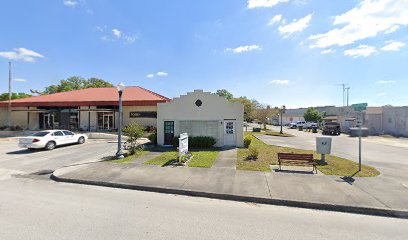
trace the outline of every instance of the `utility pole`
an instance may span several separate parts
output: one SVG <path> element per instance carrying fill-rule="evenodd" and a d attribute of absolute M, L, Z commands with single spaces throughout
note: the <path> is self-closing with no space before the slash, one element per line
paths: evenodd
<path fill-rule="evenodd" d="M 342 84 L 343 90 L 343 108 L 345 105 L 345 84 L 344 83 Z"/>
<path fill-rule="evenodd" d="M 348 87 L 346 88 L 347 94 L 347 107 L 349 107 L 349 93 L 350 87 Z"/>
<path fill-rule="evenodd" d="M 11 88 L 11 62 L 9 62 L 9 87 L 8 91 L 9 89 L 8 104 L 8 127 L 12 126 L 11 125 L 11 95 L 12 97 Z"/>

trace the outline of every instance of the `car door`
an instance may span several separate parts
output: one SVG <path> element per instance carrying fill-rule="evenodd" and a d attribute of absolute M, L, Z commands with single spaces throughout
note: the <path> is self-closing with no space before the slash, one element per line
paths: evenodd
<path fill-rule="evenodd" d="M 62 131 L 56 131 L 52 133 L 52 141 L 53 139 L 56 143 L 56 145 L 60 145 L 65 144 L 65 137 Z"/>
<path fill-rule="evenodd" d="M 76 140 L 75 135 L 73 132 L 69 131 L 63 131 L 63 132 L 65 136 L 65 142 L 66 144 L 73 143 L 77 142 L 77 138 Z"/>

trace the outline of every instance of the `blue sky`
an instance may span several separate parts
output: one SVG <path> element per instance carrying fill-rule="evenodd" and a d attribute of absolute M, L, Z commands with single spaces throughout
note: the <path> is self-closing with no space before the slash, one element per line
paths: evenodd
<path fill-rule="evenodd" d="M 371 105 L 408 105 L 408 79 L 407 75 L 408 43 L 407 29 L 408 21 L 408 0 L 340 0 L 336 1 L 318 0 L 172 0 L 127 1 L 85 0 L 22 1 L 22 0 L 2 1 L 2 13 L 0 17 L 0 92 L 7 92 L 8 61 L 13 61 L 13 91 L 27 92 L 31 89 L 41 89 L 70 76 L 99 77 L 115 84 L 122 82 L 127 85 L 139 85 L 169 97 L 174 97 L 197 88 L 212 91 L 222 88 L 228 89 L 236 96 L 246 96 L 272 106 L 302 107 L 328 105 L 342 105 L 342 87 L 338 84 L 345 83 L 350 87 L 350 103 L 367 102 Z"/>

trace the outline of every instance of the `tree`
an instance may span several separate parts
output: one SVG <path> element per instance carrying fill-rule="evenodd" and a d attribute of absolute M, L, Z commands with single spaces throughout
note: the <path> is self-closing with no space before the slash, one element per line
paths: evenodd
<path fill-rule="evenodd" d="M 31 97 L 32 95 L 25 93 L 14 93 L 14 91 L 11 95 L 11 99 L 17 99 Z M 4 94 L 0 94 L 0 101 L 7 101 L 9 98 L 9 93 L 2 93 Z"/>
<path fill-rule="evenodd" d="M 128 138 L 126 142 L 129 146 L 131 154 L 134 154 L 137 150 L 137 139 L 143 137 L 144 133 L 144 128 L 140 126 L 137 122 L 132 122 L 126 126 L 123 130 L 124 134 L 129 137 Z"/>
<path fill-rule="evenodd" d="M 59 84 L 57 85 L 51 85 L 45 88 L 44 94 L 49 94 L 68 91 L 84 89 L 89 88 L 99 88 L 108 87 L 112 87 L 114 86 L 110 83 L 104 80 L 96 78 L 90 78 L 87 80 L 81 77 L 77 76 L 73 76 L 66 79 L 61 80 Z"/>
<path fill-rule="evenodd" d="M 322 114 L 316 109 L 312 107 L 309 107 L 306 113 L 304 113 L 304 117 L 305 121 L 310 122 L 320 122 L 322 119 Z"/>
<path fill-rule="evenodd" d="M 238 102 L 242 103 L 244 106 L 244 117 L 245 121 L 251 121 L 253 118 L 253 112 L 255 108 L 255 106 L 254 102 L 249 99 L 248 98 L 244 96 L 244 97 L 235 98 L 231 99 L 231 101 Z"/>
<path fill-rule="evenodd" d="M 228 100 L 232 100 L 233 98 L 233 94 L 228 91 L 225 89 L 218 89 L 216 92 L 216 94 L 222 97 L 224 97 Z"/>
<path fill-rule="evenodd" d="M 253 116 L 259 121 L 263 124 L 263 128 L 266 129 L 266 125 L 268 121 L 268 119 L 272 117 L 278 110 L 270 108 L 270 106 L 267 106 L 266 108 L 262 106 L 261 108 L 258 108 L 254 110 Z"/>

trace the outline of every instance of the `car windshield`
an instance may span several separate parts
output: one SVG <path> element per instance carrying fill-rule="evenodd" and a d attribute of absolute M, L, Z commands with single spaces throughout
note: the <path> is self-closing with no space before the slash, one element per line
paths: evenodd
<path fill-rule="evenodd" d="M 31 136 L 40 137 L 41 137 L 45 136 L 51 132 L 48 131 L 40 131 L 42 132 L 38 132 L 36 133 L 31 135 Z"/>

